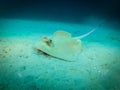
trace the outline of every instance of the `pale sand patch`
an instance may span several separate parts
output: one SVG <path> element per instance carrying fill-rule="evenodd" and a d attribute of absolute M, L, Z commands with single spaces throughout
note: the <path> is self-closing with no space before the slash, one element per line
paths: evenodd
<path fill-rule="evenodd" d="M 1 77 L 7 76 L 6 77 L 12 76 L 11 75 L 23 80 L 21 83 L 23 83 L 24 79 L 25 78 L 28 76 L 32 76 L 36 78 L 31 81 L 26 81 L 27 83 L 22 85 L 28 85 L 33 82 L 35 81 L 39 81 L 41 77 L 49 81 L 48 82 L 52 80 L 52 81 L 56 82 L 56 86 L 57 86 L 61 83 L 66 82 L 63 80 L 70 80 L 66 83 L 73 84 L 75 83 L 71 83 L 75 80 L 82 80 L 86 83 L 83 85 L 87 87 L 85 84 L 90 85 L 91 87 L 91 83 L 96 85 L 96 87 L 98 87 L 102 88 L 103 87 L 99 84 L 100 82 L 100 77 L 105 77 L 110 73 L 114 74 L 119 80 L 118 74 L 120 73 L 115 73 L 111 72 L 111 66 L 115 65 L 119 62 L 120 54 L 119 56 L 120 50 L 119 52 L 120 48 L 118 47 L 112 47 L 104 45 L 100 43 L 89 43 L 86 45 L 84 44 L 83 52 L 78 54 L 77 53 L 75 57 L 72 57 L 77 59 L 76 62 L 68 62 L 62 61 L 58 59 L 53 58 L 40 55 L 35 51 L 34 50 L 35 39 L 31 38 L 1 38 L 0 47 L 0 69 Z M 60 81 L 58 82 L 57 80 L 59 79 Z"/>

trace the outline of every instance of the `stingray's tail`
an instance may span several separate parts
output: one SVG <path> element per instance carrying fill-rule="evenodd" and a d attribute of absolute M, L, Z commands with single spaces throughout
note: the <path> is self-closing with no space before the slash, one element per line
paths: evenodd
<path fill-rule="evenodd" d="M 93 29 L 87 33 L 77 37 L 74 38 L 76 39 L 81 39 L 88 36 L 89 35 L 96 30 L 96 29 L 97 28 Z"/>
<path fill-rule="evenodd" d="M 105 21 L 103 21 L 103 22 L 98 25 L 98 26 L 87 33 L 77 37 L 74 38 L 76 39 L 81 39 L 88 36 L 89 35 L 101 26 Z"/>

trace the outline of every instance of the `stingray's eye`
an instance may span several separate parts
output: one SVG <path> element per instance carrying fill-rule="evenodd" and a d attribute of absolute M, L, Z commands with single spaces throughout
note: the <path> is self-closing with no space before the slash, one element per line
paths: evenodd
<path fill-rule="evenodd" d="M 47 39 L 47 37 L 45 36 L 43 36 L 42 39 Z"/>
<path fill-rule="evenodd" d="M 44 36 L 43 36 L 42 39 L 42 41 L 46 41 L 44 42 L 49 41 L 48 37 Z"/>
<path fill-rule="evenodd" d="M 52 43 L 52 40 L 50 38 L 50 43 Z"/>
<path fill-rule="evenodd" d="M 45 42 L 48 46 L 53 47 L 54 46 L 52 40 L 50 38 L 47 42 L 46 40 Z"/>

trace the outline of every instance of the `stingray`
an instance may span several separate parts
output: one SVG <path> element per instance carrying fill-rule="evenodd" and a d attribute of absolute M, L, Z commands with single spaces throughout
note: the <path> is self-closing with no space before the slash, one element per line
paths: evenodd
<path fill-rule="evenodd" d="M 93 32 L 94 30 L 94 29 L 92 30 L 87 33 L 77 37 L 72 37 L 71 33 L 65 31 L 59 30 L 54 33 L 50 37 L 46 36 L 42 36 L 39 42 L 35 45 L 35 49 L 39 52 L 43 54 L 48 56 L 48 55 L 53 57 L 59 59 L 67 61 L 75 61 L 74 57 L 76 53 L 81 53 L 82 49 L 82 44 L 81 39 L 87 36 Z"/>

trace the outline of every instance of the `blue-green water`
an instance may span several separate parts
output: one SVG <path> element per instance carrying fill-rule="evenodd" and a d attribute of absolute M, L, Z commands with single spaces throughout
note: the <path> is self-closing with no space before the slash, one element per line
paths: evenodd
<path fill-rule="evenodd" d="M 82 39 L 82 44 L 83 52 L 75 57 L 72 57 L 76 59 L 76 61 L 72 62 L 68 62 L 38 54 L 34 49 L 34 47 L 35 43 L 39 41 L 42 35 L 50 36 L 51 35 L 56 31 L 58 30 L 62 30 L 67 31 L 71 33 L 73 37 L 81 35 L 88 32 L 92 29 L 98 26 L 101 21 L 95 20 L 97 21 L 92 21 L 92 22 L 88 20 L 82 24 L 62 23 L 64 22 L 38 20 L 38 21 L 14 19 L 0 19 L 0 90 L 120 90 L 120 38 L 119 34 L 120 34 L 119 30 L 120 29 L 114 28 L 108 25 L 108 22 L 106 22 L 89 36 Z"/>

